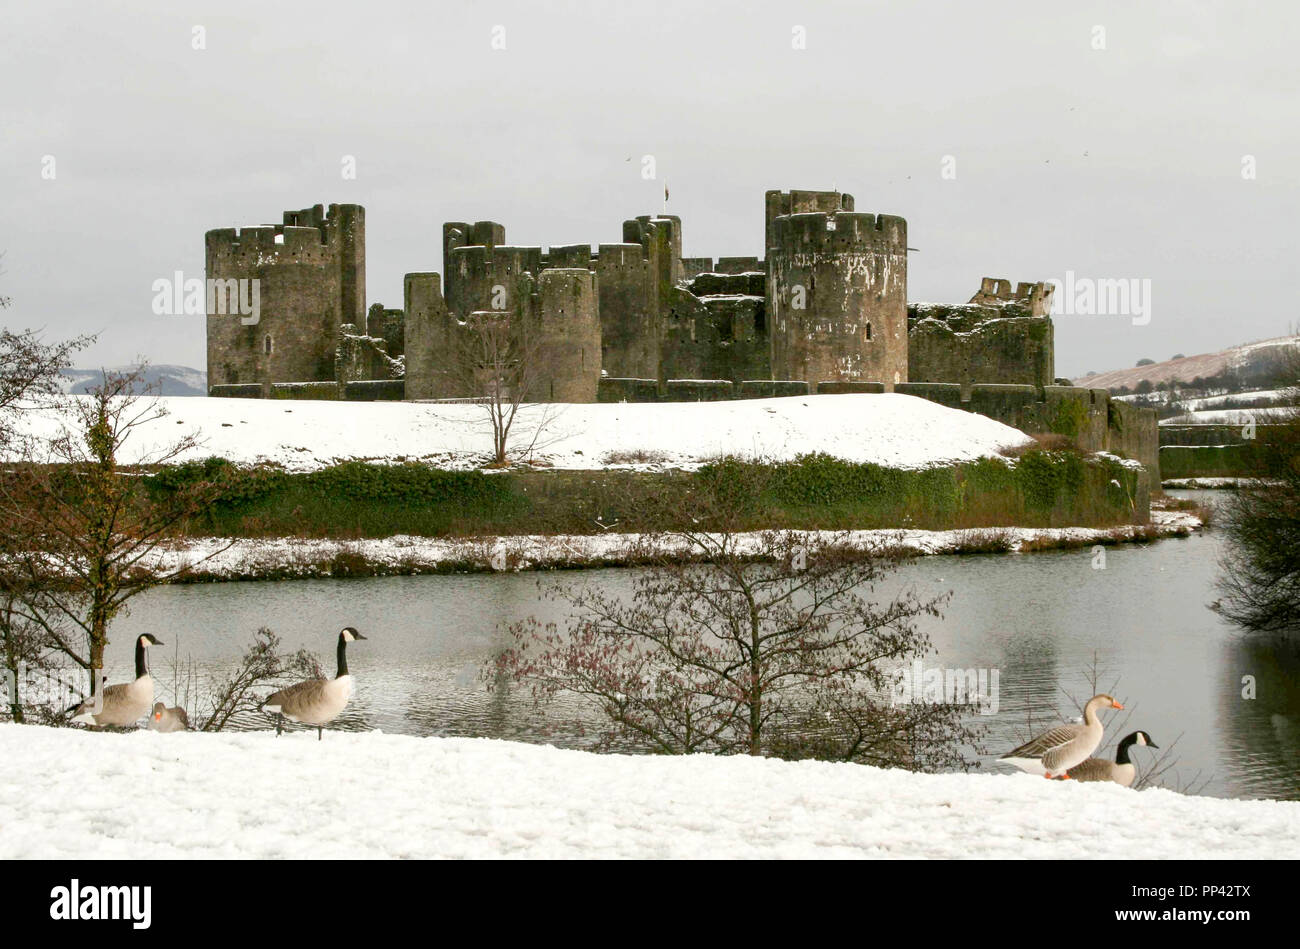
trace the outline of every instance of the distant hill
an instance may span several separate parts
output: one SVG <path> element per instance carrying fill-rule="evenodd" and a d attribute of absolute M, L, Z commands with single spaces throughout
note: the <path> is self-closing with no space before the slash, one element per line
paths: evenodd
<path fill-rule="evenodd" d="M 152 393 L 167 396 L 207 396 L 206 372 L 188 367 L 171 365 L 149 365 L 145 371 L 144 378 Z M 75 394 L 83 394 L 101 383 L 103 369 L 66 369 L 62 374 L 66 391 Z M 132 366 L 107 367 L 109 371 L 118 372 L 132 371 Z"/>
<path fill-rule="evenodd" d="M 1218 352 L 1191 356 L 1127 369 L 1114 370 L 1074 379 L 1076 385 L 1112 389 L 1123 387 L 1133 390 L 1145 379 L 1154 386 L 1166 382 L 1191 383 L 1195 380 L 1231 376 L 1242 386 L 1271 382 L 1283 365 L 1287 353 L 1300 345 L 1300 336 L 1289 336 L 1245 344 Z"/>

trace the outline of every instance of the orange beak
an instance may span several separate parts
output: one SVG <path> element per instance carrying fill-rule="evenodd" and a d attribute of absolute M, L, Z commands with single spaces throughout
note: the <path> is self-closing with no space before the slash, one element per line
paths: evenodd
<path fill-rule="evenodd" d="M 156 721 L 161 719 L 161 713 L 157 713 L 156 712 L 155 717 Z"/>
<path fill-rule="evenodd" d="M 1123 710 L 1124 708 L 1123 704 L 1122 704 L 1117 701 L 1113 701 L 1112 708 L 1116 709 Z"/>

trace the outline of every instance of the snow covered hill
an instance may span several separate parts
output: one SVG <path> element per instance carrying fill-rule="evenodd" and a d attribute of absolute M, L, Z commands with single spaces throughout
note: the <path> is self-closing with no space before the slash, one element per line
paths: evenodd
<path fill-rule="evenodd" d="M 372 858 L 387 857 L 702 858 L 767 857 L 1293 858 L 1300 850 L 1300 803 L 1224 800 L 1102 785 L 1053 782 L 1022 774 L 923 775 L 844 764 L 701 756 L 683 757 L 601 755 L 488 739 L 447 739 L 332 732 L 320 743 L 312 734 L 104 734 L 0 724 L 0 858 Z"/>
<path fill-rule="evenodd" d="M 621 458 L 646 458 L 667 466 L 692 466 L 724 453 L 781 460 L 820 450 L 844 459 L 904 468 L 919 468 L 985 457 L 1030 441 L 1024 433 L 991 419 L 910 396 L 893 394 L 851 394 L 718 402 L 528 406 L 516 422 L 511 453 L 520 456 L 536 438 L 532 458 L 551 466 L 572 469 L 597 469 Z M 131 463 L 153 448 L 194 432 L 205 442 L 192 456 L 218 455 L 242 462 L 277 461 L 294 470 L 305 470 L 352 458 L 383 460 L 424 460 L 450 468 L 480 465 L 492 444 L 486 409 L 480 405 L 395 402 L 349 402 L 160 398 L 170 415 L 133 434 L 124 462 Z M 52 416 L 32 414 L 25 420 L 35 432 L 49 434 L 57 424 Z M 552 419 L 536 434 L 546 412 Z"/>
<path fill-rule="evenodd" d="M 1244 344 L 1217 352 L 1183 357 L 1131 368 L 1114 370 L 1076 378 L 1074 384 L 1083 386 L 1104 388 L 1135 387 L 1145 379 L 1154 385 L 1166 382 L 1190 383 L 1197 378 L 1209 378 L 1234 369 L 1247 378 L 1268 374 L 1279 366 L 1286 355 L 1300 345 L 1300 337 L 1290 336 Z"/>
<path fill-rule="evenodd" d="M 175 365 L 149 365 L 144 371 L 144 382 L 158 394 L 164 396 L 207 396 L 206 371 Z M 103 380 L 103 369 L 77 369 L 65 369 L 60 373 L 64 391 L 80 394 L 87 392 L 90 388 L 101 384 Z M 135 370 L 134 366 L 109 367 L 110 372 L 129 372 Z"/>

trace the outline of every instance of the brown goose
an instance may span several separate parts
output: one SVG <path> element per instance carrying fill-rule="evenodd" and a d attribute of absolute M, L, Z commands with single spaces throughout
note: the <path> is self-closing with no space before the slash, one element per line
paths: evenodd
<path fill-rule="evenodd" d="M 1104 708 L 1123 709 L 1123 705 L 1107 694 L 1098 694 L 1089 700 L 1084 710 L 1084 722 L 1056 726 L 999 758 L 1028 773 L 1041 774 L 1049 778 L 1056 776 L 1071 777 L 1069 770 L 1089 757 L 1101 742 L 1104 730 L 1097 711 Z"/>
<path fill-rule="evenodd" d="M 282 716 L 293 721 L 316 726 L 321 740 L 323 725 L 333 720 L 344 710 L 352 694 L 354 683 L 347 666 L 346 649 L 348 642 L 367 639 L 353 627 L 346 627 L 339 633 L 337 649 L 337 676 L 333 679 L 316 679 L 300 682 L 270 695 L 262 705 L 265 710 L 276 715 L 276 736 L 282 732 Z"/>
<path fill-rule="evenodd" d="M 161 702 L 157 702 L 154 706 L 149 723 L 150 730 L 166 733 L 181 731 L 187 731 L 189 727 L 187 712 L 183 707 L 167 707 Z"/>
<path fill-rule="evenodd" d="M 107 686 L 102 689 L 102 695 L 87 700 L 73 709 L 73 722 L 95 726 L 130 726 L 149 714 L 153 701 L 153 681 L 148 667 L 147 650 L 150 646 L 164 644 L 149 633 L 137 637 L 135 652 L 136 677 L 132 682 Z M 99 710 L 95 709 L 96 702 L 101 702 Z"/>
<path fill-rule="evenodd" d="M 1070 777 L 1078 781 L 1093 782 L 1111 781 L 1127 788 L 1132 785 L 1136 777 L 1136 767 L 1129 759 L 1129 750 L 1134 745 L 1158 748 L 1147 733 L 1139 730 L 1128 735 L 1120 741 L 1114 762 L 1101 758 L 1091 757 L 1072 768 Z"/>

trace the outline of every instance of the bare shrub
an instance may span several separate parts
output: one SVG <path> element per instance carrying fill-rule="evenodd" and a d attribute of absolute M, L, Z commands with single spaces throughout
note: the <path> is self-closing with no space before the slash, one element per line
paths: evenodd
<path fill-rule="evenodd" d="M 847 536 L 771 531 L 741 536 L 736 529 L 763 488 L 752 468 L 723 466 L 690 497 L 687 520 L 699 526 L 665 533 L 661 550 L 676 549 L 670 559 L 660 555 L 635 581 L 628 600 L 584 584 L 551 590 L 573 610 L 563 628 L 531 618 L 508 629 L 513 642 L 483 673 L 493 687 L 504 679 L 529 689 L 542 709 L 559 696 L 576 697 L 602 719 L 601 747 L 631 744 L 662 754 L 712 753 L 814 757 L 931 770 L 978 766 L 963 751 L 977 745 L 983 731 L 963 720 L 972 709 L 963 705 L 890 704 L 894 681 L 889 666 L 929 653 L 931 644 L 915 623 L 922 616 L 937 616 L 944 597 L 925 600 L 910 592 L 876 603 L 869 594 L 901 561 L 896 548 L 869 551 L 854 547 Z"/>

